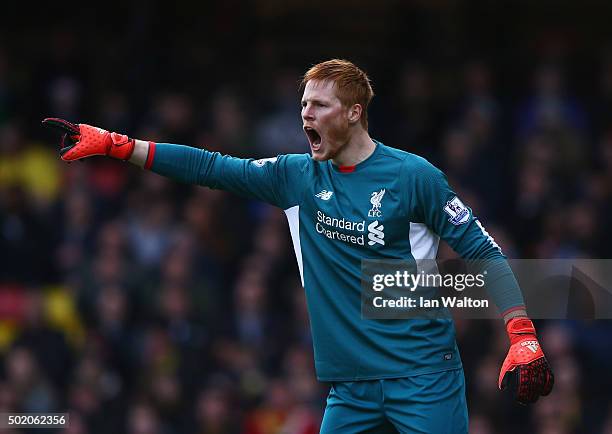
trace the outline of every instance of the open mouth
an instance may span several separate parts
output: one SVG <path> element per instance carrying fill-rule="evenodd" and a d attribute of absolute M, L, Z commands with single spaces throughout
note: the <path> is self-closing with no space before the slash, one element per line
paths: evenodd
<path fill-rule="evenodd" d="M 308 138 L 311 148 L 316 151 L 320 148 L 321 144 L 321 137 L 317 131 L 314 128 L 310 127 L 304 127 L 304 130 Z"/>

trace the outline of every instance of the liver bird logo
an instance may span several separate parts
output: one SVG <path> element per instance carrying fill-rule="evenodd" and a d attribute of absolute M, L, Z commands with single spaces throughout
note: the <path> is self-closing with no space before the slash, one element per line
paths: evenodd
<path fill-rule="evenodd" d="M 380 210 L 382 200 L 386 192 L 386 189 L 381 189 L 380 191 L 376 191 L 371 193 L 370 203 L 372 204 L 372 208 L 369 210 L 368 215 L 370 217 L 381 217 L 382 214 Z"/>

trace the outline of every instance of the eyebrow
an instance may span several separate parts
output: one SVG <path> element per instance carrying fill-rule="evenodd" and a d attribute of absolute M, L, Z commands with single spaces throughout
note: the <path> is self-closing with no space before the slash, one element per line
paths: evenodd
<path fill-rule="evenodd" d="M 301 100 L 302 104 L 304 102 L 312 102 L 323 103 L 327 103 L 328 101 L 318 98 L 314 98 L 310 97 L 312 98 L 302 98 Z"/>

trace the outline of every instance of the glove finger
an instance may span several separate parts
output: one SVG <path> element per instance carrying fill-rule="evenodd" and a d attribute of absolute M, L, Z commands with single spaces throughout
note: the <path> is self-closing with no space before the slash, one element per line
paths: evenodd
<path fill-rule="evenodd" d="M 63 133 L 60 145 L 61 147 L 60 152 L 60 156 L 62 156 L 76 145 L 78 141 L 79 136 L 72 136 L 67 133 Z"/>
<path fill-rule="evenodd" d="M 519 374 L 519 368 L 516 368 L 511 371 L 508 371 L 504 376 L 502 383 L 502 390 L 507 389 L 511 395 L 517 401 L 519 397 L 519 389 L 520 385 L 519 380 L 520 379 Z"/>
<path fill-rule="evenodd" d="M 554 375 L 547 362 L 546 364 L 545 376 L 545 378 L 546 376 L 545 381 L 541 391 L 541 396 L 546 396 L 550 394 L 553 388 L 554 384 Z"/>
<path fill-rule="evenodd" d="M 519 373 L 517 374 L 518 380 L 517 391 L 516 389 L 515 399 L 518 403 L 522 405 L 526 405 L 535 402 L 538 396 L 539 396 L 537 392 L 538 388 L 528 382 L 528 379 L 525 372 L 523 368 L 519 368 Z"/>
<path fill-rule="evenodd" d="M 62 137 L 61 145 L 62 147 L 69 146 L 75 146 L 78 142 L 79 141 L 81 136 L 79 135 L 71 135 L 67 133 L 64 133 Z"/>
<path fill-rule="evenodd" d="M 506 390 L 506 389 L 509 385 L 511 381 L 511 377 L 514 375 L 514 371 L 507 371 L 504 376 L 501 382 L 500 386 L 500 390 Z"/>
<path fill-rule="evenodd" d="M 520 366 L 515 369 L 516 373 L 514 380 L 513 391 L 515 400 L 520 404 L 525 405 L 529 403 L 530 396 L 529 395 L 529 391 L 525 370 L 523 366 Z"/>
<path fill-rule="evenodd" d="M 520 404 L 525 406 L 532 403 L 536 402 L 540 395 L 537 393 L 535 388 L 526 388 L 516 394 L 515 398 L 516 402 Z"/>
<path fill-rule="evenodd" d="M 58 118 L 46 118 L 42 121 L 43 125 L 44 125 L 61 131 L 70 135 L 77 135 L 81 133 L 78 126 L 72 123 L 62 119 Z"/>
<path fill-rule="evenodd" d="M 532 404 L 538 401 L 539 397 L 540 396 L 536 393 L 530 393 L 526 398 L 524 402 L 521 402 L 522 405 L 525 405 Z"/>
<path fill-rule="evenodd" d="M 543 396 L 549 394 L 552 389 L 551 378 L 552 373 L 545 359 L 541 359 L 520 368 L 519 377 L 520 384 L 517 397 L 523 404 L 533 403 L 537 401 L 540 395 Z"/>
<path fill-rule="evenodd" d="M 78 160 L 83 157 L 82 153 L 74 146 L 66 146 L 60 150 L 61 159 L 65 161 L 73 161 Z"/>
<path fill-rule="evenodd" d="M 67 152 L 71 150 L 74 146 L 67 146 L 60 149 L 60 156 L 63 157 Z"/>
<path fill-rule="evenodd" d="M 546 396 L 552 391 L 552 387 L 554 383 L 554 377 L 546 359 L 542 358 L 531 363 L 524 369 L 530 374 L 533 385 L 539 395 Z"/>

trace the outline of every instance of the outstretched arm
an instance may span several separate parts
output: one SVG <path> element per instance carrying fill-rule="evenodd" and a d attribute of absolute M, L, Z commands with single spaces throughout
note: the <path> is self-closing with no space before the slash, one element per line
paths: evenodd
<path fill-rule="evenodd" d="M 229 191 L 243 196 L 260 200 L 285 209 L 298 204 L 301 196 L 302 174 L 308 167 L 308 155 L 286 155 L 260 160 L 234 158 L 205 150 L 187 146 L 139 140 L 85 124 L 74 124 L 58 118 L 46 118 L 43 124 L 59 130 L 63 133 L 60 153 L 62 160 L 73 161 L 97 155 L 108 156 L 129 162 L 162 175 L 167 176 L 185 183 L 196 184 Z"/>

